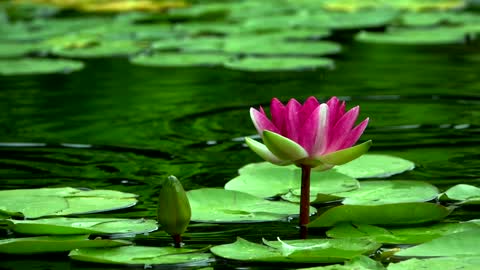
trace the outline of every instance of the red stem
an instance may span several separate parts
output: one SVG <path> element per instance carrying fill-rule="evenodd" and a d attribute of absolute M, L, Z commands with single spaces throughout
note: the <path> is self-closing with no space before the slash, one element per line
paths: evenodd
<path fill-rule="evenodd" d="M 172 237 L 174 241 L 174 247 L 177 248 L 181 248 L 181 243 L 182 239 L 180 234 L 176 235 L 172 235 Z"/>
<path fill-rule="evenodd" d="M 309 222 L 309 218 L 310 196 L 310 177 L 311 167 L 305 165 L 301 165 L 302 172 L 301 183 L 301 189 L 300 212 L 300 239 L 307 239 L 308 233 L 307 225 Z"/>

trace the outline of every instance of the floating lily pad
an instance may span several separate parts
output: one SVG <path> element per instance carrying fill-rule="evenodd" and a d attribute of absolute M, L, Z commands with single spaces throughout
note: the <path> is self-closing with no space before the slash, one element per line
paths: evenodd
<path fill-rule="evenodd" d="M 355 224 L 343 223 L 338 225 L 327 231 L 327 236 L 334 238 L 355 238 L 366 239 L 380 243 L 393 244 L 416 244 L 423 243 L 442 236 L 459 232 L 478 229 L 480 228 L 480 226 L 472 222 L 464 222 L 462 223 L 443 223 L 422 227 L 400 228 L 383 228 L 372 225 L 362 224 Z"/>
<path fill-rule="evenodd" d="M 68 187 L 66 188 L 52 188 L 30 189 L 8 190 L 0 191 L 0 211 L 5 212 L 10 215 L 16 216 L 20 216 L 31 219 L 47 216 L 57 216 L 75 214 L 90 213 L 121 209 L 135 205 L 137 201 L 134 194 L 108 190 L 99 190 L 85 191 Z"/>
<path fill-rule="evenodd" d="M 342 165 L 336 166 L 332 169 L 354 178 L 383 178 L 398 174 L 414 169 L 415 165 L 413 162 L 394 156 L 374 154 L 366 154 L 352 161 Z"/>
<path fill-rule="evenodd" d="M 32 254 L 39 253 L 62 252 L 70 251 L 77 248 L 94 247 L 112 247 L 130 245 L 133 243 L 123 240 L 99 239 L 89 240 L 87 235 L 76 235 L 74 236 L 44 236 L 20 238 L 12 238 L 0 240 L 0 253 L 15 254 Z"/>
<path fill-rule="evenodd" d="M 291 216 L 298 215 L 299 209 L 298 205 L 280 201 L 270 201 L 259 198 L 249 194 L 237 191 L 208 188 L 203 189 L 193 190 L 187 192 L 192 211 L 192 221 L 209 222 L 256 222 L 281 220 Z M 310 214 L 316 213 L 316 208 L 310 207 Z"/>
<path fill-rule="evenodd" d="M 404 261 L 389 264 L 388 270 L 420 270 L 418 269 L 427 270 L 435 270 L 439 269 L 444 270 L 478 270 L 480 263 L 480 256 L 462 256 L 460 257 L 446 257 L 423 259 L 417 259 L 415 258 Z"/>
<path fill-rule="evenodd" d="M 432 200 L 436 198 L 438 194 L 438 189 L 434 186 L 426 182 L 416 181 L 392 180 L 394 181 L 362 181 L 359 189 L 341 193 L 335 193 L 334 195 L 342 197 L 346 197 L 346 199 L 342 201 L 343 204 L 354 205 L 375 205 L 388 204 L 412 202 L 423 202 Z"/>
<path fill-rule="evenodd" d="M 478 15 L 474 13 L 462 12 L 410 12 L 402 15 L 402 24 L 408 26 L 416 26 L 414 27 L 423 26 L 429 26 L 441 24 L 449 24 L 454 25 L 480 22 L 480 19 Z"/>
<path fill-rule="evenodd" d="M 375 243 L 363 240 L 325 239 L 318 239 L 275 241 L 268 241 L 264 240 L 264 245 L 253 243 L 238 237 L 236 242 L 229 244 L 222 245 L 211 248 L 211 252 L 217 256 L 227 259 L 245 261 L 268 262 L 314 263 L 330 263 L 341 262 L 363 254 L 370 254 L 380 247 L 380 244 Z"/>
<path fill-rule="evenodd" d="M 196 37 L 194 38 L 172 39 L 166 39 L 157 41 L 152 44 L 152 48 L 156 50 L 181 50 L 187 52 L 209 52 L 215 51 L 221 53 L 223 48 L 224 39 L 217 37 Z"/>
<path fill-rule="evenodd" d="M 462 201 L 461 204 L 480 204 L 480 188 L 473 186 L 465 184 L 459 184 L 452 187 L 445 192 L 446 198 L 451 200 Z"/>
<path fill-rule="evenodd" d="M 239 59 L 233 60 L 225 63 L 225 67 L 236 70 L 250 71 L 254 72 L 265 71 L 286 71 L 293 70 L 295 71 L 314 70 L 318 68 L 333 68 L 335 63 L 331 60 L 326 58 L 315 58 L 271 57 L 246 57 Z"/>
<path fill-rule="evenodd" d="M 301 268 L 297 270 L 385 270 L 386 268 L 379 262 L 369 258 L 369 257 L 362 255 L 360 255 L 350 260 L 345 262 L 344 265 L 339 265 L 339 264 L 324 266 L 305 268 Z"/>
<path fill-rule="evenodd" d="M 221 54 L 199 53 L 193 54 L 168 52 L 160 53 L 161 52 L 150 55 L 140 55 L 131 59 L 132 64 L 147 66 L 162 67 L 175 67 L 198 66 L 222 66 L 224 62 L 228 60 L 229 56 Z"/>
<path fill-rule="evenodd" d="M 398 16 L 398 11 L 390 8 L 381 8 L 377 9 L 363 10 L 355 13 L 337 12 L 326 11 L 317 9 L 309 16 L 305 16 L 297 21 L 296 24 L 301 27 L 318 27 L 330 29 L 357 29 L 377 27 L 386 25 L 393 21 Z"/>
<path fill-rule="evenodd" d="M 146 46 L 142 46 L 136 42 L 127 40 L 125 41 L 102 41 L 98 43 L 81 47 L 58 47 L 53 49 L 52 52 L 54 54 L 62 57 L 83 58 L 110 57 L 115 56 L 125 56 L 132 55 L 142 50 Z"/>
<path fill-rule="evenodd" d="M 101 218 L 69 218 L 59 217 L 57 218 L 52 218 L 32 220 L 7 220 L 13 225 L 9 228 L 16 232 L 24 234 L 30 234 L 43 235 L 41 234 L 56 235 L 85 234 L 138 234 L 151 232 L 157 229 L 156 221 L 152 220 L 138 219 Z"/>
<path fill-rule="evenodd" d="M 17 57 L 29 54 L 38 50 L 38 46 L 30 44 L 20 43 L 0 43 L 0 58 L 4 58 Z"/>
<path fill-rule="evenodd" d="M 425 243 L 399 251 L 400 252 L 395 253 L 396 256 L 419 257 L 444 257 L 467 256 L 480 256 L 480 249 L 478 249 L 478 244 L 480 241 L 480 228 L 472 230 L 469 230 L 453 234 L 447 235 L 441 237 Z"/>
<path fill-rule="evenodd" d="M 311 222 L 308 227 L 326 227 L 333 226 L 342 222 L 347 222 L 367 224 L 386 225 L 404 225 L 419 224 L 442 220 L 450 213 L 449 209 L 443 206 L 432 203 L 401 203 L 397 204 L 373 205 L 344 205 L 331 208 L 322 213 L 319 217 Z"/>
<path fill-rule="evenodd" d="M 301 183 L 301 169 L 293 165 L 281 167 L 265 162 L 255 163 L 246 165 L 239 170 L 240 175 L 231 180 L 225 185 L 225 189 L 231 190 L 235 190 L 248 193 L 260 197 L 270 197 L 287 194 L 292 190 L 296 190 L 300 189 Z M 316 197 L 316 193 L 329 194 L 352 190 L 358 188 L 359 184 L 357 180 L 331 170 L 322 172 L 311 171 L 311 188 L 312 202 Z"/>
<path fill-rule="evenodd" d="M 466 30 L 461 27 L 438 27 L 436 28 L 416 28 L 412 29 L 390 28 L 384 33 L 362 31 L 355 36 L 355 41 L 374 43 L 399 44 L 404 45 L 425 45 L 446 44 L 463 43 L 466 41 L 467 35 Z"/>
<path fill-rule="evenodd" d="M 128 247 L 107 248 L 93 248 L 77 249 L 70 252 L 69 257 L 74 260 L 107 264 L 129 264 L 138 265 L 142 264 L 147 265 L 170 264 L 197 263 L 204 261 L 206 262 L 212 259 L 212 255 L 208 253 L 201 253 L 202 250 L 168 247 L 156 247 L 134 246 L 126 246 Z"/>
<path fill-rule="evenodd" d="M 80 70 L 84 67 L 83 63 L 79 61 L 70 60 L 62 59 L 44 59 L 24 58 L 22 59 L 0 59 L 0 75 L 10 76 L 13 75 L 41 74 L 58 73 L 68 73 Z"/>

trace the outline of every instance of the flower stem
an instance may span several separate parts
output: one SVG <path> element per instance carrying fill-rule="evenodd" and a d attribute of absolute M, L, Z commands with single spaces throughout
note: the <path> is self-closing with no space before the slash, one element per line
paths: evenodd
<path fill-rule="evenodd" d="M 302 172 L 301 183 L 301 189 L 300 212 L 300 239 L 307 239 L 308 233 L 307 225 L 309 222 L 309 218 L 310 196 L 310 177 L 311 167 L 305 165 L 301 165 Z"/>
<path fill-rule="evenodd" d="M 174 247 L 177 248 L 181 248 L 181 243 L 182 239 L 180 234 L 176 234 L 178 235 L 172 235 L 172 237 L 174 241 Z"/>

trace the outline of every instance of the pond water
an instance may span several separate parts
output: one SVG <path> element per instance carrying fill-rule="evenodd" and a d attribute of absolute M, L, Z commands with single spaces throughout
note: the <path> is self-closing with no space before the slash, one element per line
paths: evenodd
<path fill-rule="evenodd" d="M 478 43 L 443 46 L 411 46 L 367 45 L 346 40 L 343 44 L 344 52 L 335 59 L 336 69 L 324 71 L 253 73 L 227 70 L 220 68 L 151 68 L 131 65 L 125 58 L 88 60 L 83 70 L 69 74 L 0 77 L 0 189 L 70 186 L 74 187 L 111 189 L 140 194 L 140 203 L 131 209 L 96 216 L 143 218 L 155 218 L 158 183 L 170 174 L 177 175 L 187 190 L 205 187 L 221 187 L 237 174 L 238 167 L 261 160 L 243 144 L 241 138 L 256 133 L 247 112 L 251 106 L 268 105 L 273 96 L 285 101 L 292 97 L 303 100 L 312 95 L 324 101 L 334 95 L 347 101 L 348 106 L 361 105 L 361 119 L 369 116 L 371 121 L 361 140 L 373 139 L 374 144 L 370 152 L 392 154 L 416 162 L 416 170 L 393 177 L 392 179 L 425 180 L 443 189 L 460 182 L 480 186 L 480 62 L 478 58 L 480 47 Z M 210 225 L 193 224 L 184 238 L 186 245 L 193 247 L 231 243 L 239 236 L 258 243 L 263 238 L 297 239 L 297 221 L 286 222 Z M 103 266 L 73 262 L 65 255 L 11 256 L 1 258 L 2 269 L 109 269 Z M 216 268 L 245 269 L 288 269 L 296 266 L 231 262 L 219 259 L 210 265 Z M 166 246 L 172 241 L 163 231 L 134 238 L 137 245 Z M 476 209 L 471 207 L 457 210 L 448 218 L 464 220 L 478 217 Z M 322 230 L 311 232 L 312 237 L 325 235 Z"/>

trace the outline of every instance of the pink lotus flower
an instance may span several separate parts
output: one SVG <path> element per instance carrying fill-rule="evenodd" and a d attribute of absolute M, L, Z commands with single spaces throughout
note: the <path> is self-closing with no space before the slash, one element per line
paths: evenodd
<path fill-rule="evenodd" d="M 369 150 L 371 140 L 359 145 L 353 146 L 362 134 L 367 126 L 369 119 L 367 118 L 354 127 L 355 122 L 359 114 L 359 107 L 357 106 L 345 112 L 345 102 L 339 100 L 334 96 L 326 103 L 319 103 L 315 97 L 309 97 L 302 106 L 295 98 L 290 100 L 286 106 L 274 97 L 271 102 L 271 121 L 267 116 L 262 107 L 258 110 L 251 108 L 250 113 L 253 122 L 264 143 L 258 142 L 250 138 L 246 138 L 247 145 L 262 158 L 272 163 L 282 165 L 294 164 L 301 166 L 316 167 L 320 170 L 330 169 L 334 166 L 346 163 L 360 156 Z"/>

